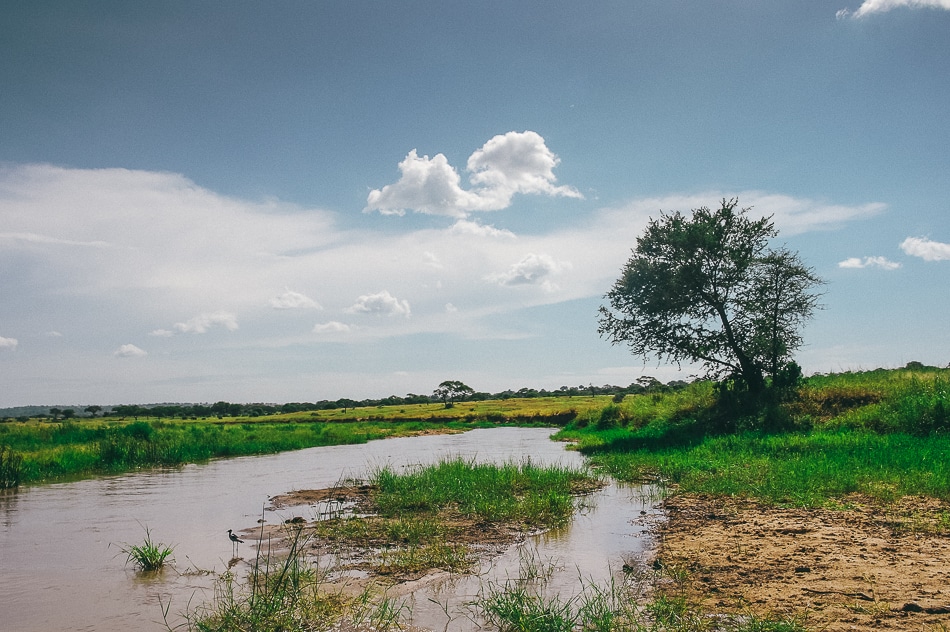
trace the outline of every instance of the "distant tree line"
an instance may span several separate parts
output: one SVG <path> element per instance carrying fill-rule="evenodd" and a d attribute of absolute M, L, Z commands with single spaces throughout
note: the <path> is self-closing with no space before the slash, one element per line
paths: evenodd
<path fill-rule="evenodd" d="M 493 393 L 474 391 L 460 382 L 444 382 L 430 395 L 409 393 L 404 396 L 392 395 L 384 398 L 356 400 L 345 398 L 312 402 L 294 402 L 281 404 L 265 403 L 232 403 L 221 401 L 211 404 L 192 404 L 170 403 L 138 405 L 92 406 L 68 408 L 31 407 L 31 415 L 12 415 L 0 410 L 0 418 L 4 421 L 25 420 L 31 417 L 57 420 L 96 417 L 114 417 L 131 418 L 146 417 L 171 418 L 257 417 L 296 412 L 379 407 L 418 404 L 445 404 L 450 397 L 456 401 L 477 401 L 531 398 L 612 395 L 619 398 L 625 395 L 677 390 L 685 387 L 688 383 L 678 379 L 665 384 L 653 377 L 645 376 L 627 386 L 606 385 L 598 386 L 594 385 L 562 386 L 555 390 L 524 388 Z M 447 394 L 448 385 L 455 389 Z"/>

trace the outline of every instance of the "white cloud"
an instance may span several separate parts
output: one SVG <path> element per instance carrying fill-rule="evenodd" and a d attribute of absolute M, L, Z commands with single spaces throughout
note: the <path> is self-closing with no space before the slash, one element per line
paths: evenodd
<path fill-rule="evenodd" d="M 690 210 L 701 207 L 718 208 L 722 199 L 738 198 L 740 208 L 751 208 L 750 215 L 754 217 L 771 216 L 782 236 L 795 235 L 815 231 L 837 229 L 852 221 L 869 218 L 884 212 L 888 207 L 882 203 L 869 203 L 858 205 L 833 204 L 816 200 L 751 190 L 736 192 L 711 191 L 689 195 L 671 195 L 662 197 L 638 199 L 624 206 L 623 210 L 644 212 L 655 218 L 662 211 L 668 213 L 678 211 L 688 214 Z"/>
<path fill-rule="evenodd" d="M 875 267 L 887 270 L 893 270 L 901 267 L 901 263 L 890 261 L 886 257 L 878 256 L 869 256 L 864 258 L 855 257 L 849 258 L 838 263 L 839 268 L 859 269 L 871 267 Z"/>
<path fill-rule="evenodd" d="M 907 237 L 899 246 L 906 254 L 924 259 L 926 261 L 937 261 L 950 260 L 950 244 L 933 241 L 927 238 Z"/>
<path fill-rule="evenodd" d="M 147 352 L 138 347 L 133 344 L 123 344 L 112 354 L 116 357 L 124 358 L 135 357 L 143 357 L 147 355 Z"/>
<path fill-rule="evenodd" d="M 18 340 L 14 338 L 9 338 L 0 336 L 0 349 L 15 349 L 18 345 Z"/>
<path fill-rule="evenodd" d="M 410 306 L 407 300 L 399 300 L 386 290 L 377 293 L 368 295 L 361 295 L 353 305 L 345 310 L 348 313 L 366 313 L 382 315 L 402 315 L 406 317 L 410 317 Z"/>
<path fill-rule="evenodd" d="M 443 268 L 443 265 L 436 254 L 432 252 L 427 251 L 423 253 L 423 259 L 425 264 L 433 268 L 439 269 Z"/>
<path fill-rule="evenodd" d="M 547 289 L 554 289 L 547 278 L 571 267 L 569 262 L 557 262 L 550 255 L 529 253 L 503 273 L 488 275 L 487 280 L 506 286 L 548 284 Z"/>
<path fill-rule="evenodd" d="M 473 235 L 479 237 L 487 237 L 516 238 L 515 234 L 506 229 L 499 229 L 489 225 L 484 225 L 478 222 L 460 219 L 450 228 L 450 233 L 462 235 Z"/>
<path fill-rule="evenodd" d="M 510 206 L 512 197 L 517 193 L 580 198 L 581 194 L 573 187 L 556 185 L 553 170 L 560 161 L 548 147 L 540 135 L 532 131 L 498 134 L 470 156 L 467 162 L 472 190 L 463 189 L 458 171 L 450 165 L 447 158 L 440 153 L 430 159 L 427 155 L 420 157 L 414 148 L 398 166 L 401 174 L 400 181 L 369 193 L 364 211 L 378 211 L 383 214 L 404 214 L 406 210 L 427 214 L 464 218 L 471 212 L 500 210 Z"/>
<path fill-rule="evenodd" d="M 238 329 L 238 324 L 235 315 L 231 313 L 222 311 L 217 312 L 201 313 L 187 321 L 175 323 L 172 328 L 172 330 L 160 329 L 152 331 L 150 335 L 157 336 L 170 336 L 176 333 L 181 333 L 204 334 L 213 326 L 219 325 L 230 331 L 234 331 Z"/>
<path fill-rule="evenodd" d="M 512 131 L 492 138 L 468 159 L 467 170 L 472 173 L 470 180 L 486 197 L 495 198 L 502 208 L 507 207 L 515 193 L 582 198 L 581 194 L 571 186 L 555 186 L 556 178 L 552 170 L 560 163 L 559 158 L 547 147 L 543 138 L 533 131 L 517 132 Z"/>
<path fill-rule="evenodd" d="M 849 17 L 858 18 L 862 18 L 875 13 L 884 13 L 901 7 L 914 8 L 932 8 L 950 10 L 950 0 L 864 0 L 860 7 L 853 12 L 846 8 L 839 10 L 836 14 L 836 18 L 843 19 Z"/>
<path fill-rule="evenodd" d="M 350 325 L 336 321 L 332 321 L 325 323 L 319 323 L 314 326 L 312 332 L 317 334 L 332 333 L 346 333 L 352 330 Z"/>
<path fill-rule="evenodd" d="M 282 310 L 302 308 L 322 309 L 320 305 L 312 299 L 301 293 L 295 292 L 287 289 L 284 293 L 270 300 L 270 304 L 273 308 Z"/>

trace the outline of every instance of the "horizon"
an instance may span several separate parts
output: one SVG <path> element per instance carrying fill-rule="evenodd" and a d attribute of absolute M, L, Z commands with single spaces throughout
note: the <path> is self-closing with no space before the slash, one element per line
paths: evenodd
<path fill-rule="evenodd" d="M 822 308 L 805 327 L 796 360 L 807 374 L 950 362 L 948 267 L 950 263 L 950 0 L 853 0 L 752 4 L 744 2 L 559 6 L 491 1 L 470 7 L 420 0 L 397 5 L 357 5 L 339 0 L 276 6 L 130 3 L 42 0 L 7 7 L 0 28 L 0 121 L 0 408 L 35 406 L 34 401 L 221 401 L 255 403 L 327 400 L 342 392 L 356 401 L 427 390 L 448 377 L 497 393 L 516 383 L 550 391 L 569 384 L 631 384 L 640 376 L 686 381 L 699 370 L 631 355 L 597 336 L 597 311 L 650 217 L 707 206 L 735 197 L 756 216 L 772 216 L 783 243 L 826 280 Z"/>

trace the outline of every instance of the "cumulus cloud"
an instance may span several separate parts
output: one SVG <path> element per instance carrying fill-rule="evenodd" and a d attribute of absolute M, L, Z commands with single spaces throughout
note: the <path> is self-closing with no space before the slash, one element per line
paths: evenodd
<path fill-rule="evenodd" d="M 18 345 L 18 340 L 14 338 L 9 338 L 0 336 L 0 350 L 5 349 L 15 349 Z"/>
<path fill-rule="evenodd" d="M 529 285 L 544 285 L 549 289 L 553 289 L 548 277 L 571 267 L 569 262 L 558 262 L 548 255 L 529 253 L 503 273 L 488 275 L 488 280 L 504 286 Z"/>
<path fill-rule="evenodd" d="M 322 309 L 317 302 L 303 294 L 287 289 L 284 293 L 271 299 L 270 304 L 274 309 L 286 310 L 291 309 L 303 308 Z"/>
<path fill-rule="evenodd" d="M 875 13 L 884 13 L 901 7 L 914 8 L 933 8 L 946 10 L 950 10 L 950 0 L 864 0 L 860 7 L 854 12 L 846 8 L 839 10 L 836 14 L 837 18 L 842 19 L 850 17 L 856 18 L 862 18 Z"/>
<path fill-rule="evenodd" d="M 147 352 L 133 344 L 123 344 L 112 354 L 116 357 L 122 358 L 139 357 L 143 357 L 147 355 Z"/>
<path fill-rule="evenodd" d="M 462 188 L 460 175 L 441 152 L 430 159 L 426 154 L 420 157 L 414 148 L 398 166 L 401 174 L 400 181 L 369 193 L 364 211 L 377 211 L 383 214 L 403 215 L 406 210 L 427 214 L 464 218 L 471 212 L 500 210 L 510 206 L 512 197 L 517 193 L 578 198 L 583 196 L 571 186 L 557 186 L 553 170 L 559 162 L 558 157 L 547 147 L 543 138 L 533 131 L 498 134 L 470 156 L 465 167 L 470 174 L 471 189 Z"/>
<path fill-rule="evenodd" d="M 382 315 L 401 315 L 406 317 L 410 317 L 410 306 L 407 300 L 399 300 L 386 290 L 377 293 L 368 295 L 361 295 L 353 305 L 345 310 L 348 313 L 364 313 Z"/>
<path fill-rule="evenodd" d="M 319 323 L 314 326 L 312 332 L 317 334 L 336 333 L 345 333 L 351 331 L 351 326 L 341 322 L 335 321 L 331 321 L 326 323 Z"/>
<path fill-rule="evenodd" d="M 211 328 L 215 326 L 219 326 L 223 327 L 229 331 L 234 331 L 238 329 L 238 324 L 235 315 L 231 313 L 222 311 L 216 312 L 202 313 L 186 321 L 175 323 L 171 330 L 163 329 L 154 330 L 150 335 L 157 336 L 169 336 L 179 333 L 204 334 Z"/>
<path fill-rule="evenodd" d="M 887 270 L 893 270 L 901 267 L 901 263 L 890 261 L 886 257 L 878 256 L 869 256 L 864 258 L 855 257 L 849 258 L 838 263 L 839 268 L 860 269 L 871 267 L 875 267 Z"/>
<path fill-rule="evenodd" d="M 926 261 L 937 261 L 950 260 L 950 244 L 943 243 L 934 241 L 927 238 L 907 237 L 899 246 L 906 254 L 924 259 Z"/>

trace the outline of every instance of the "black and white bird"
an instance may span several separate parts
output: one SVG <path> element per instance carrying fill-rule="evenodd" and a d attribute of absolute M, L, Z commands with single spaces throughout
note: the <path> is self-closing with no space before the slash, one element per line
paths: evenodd
<path fill-rule="evenodd" d="M 236 555 L 237 551 L 239 548 L 239 544 L 245 542 L 235 534 L 233 532 L 231 528 L 228 531 L 229 538 L 232 543 L 232 553 Z"/>

